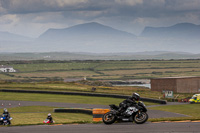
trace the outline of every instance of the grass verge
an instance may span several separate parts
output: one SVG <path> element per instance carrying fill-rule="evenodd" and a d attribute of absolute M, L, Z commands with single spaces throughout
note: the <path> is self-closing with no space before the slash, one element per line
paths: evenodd
<path fill-rule="evenodd" d="M 13 126 L 30 125 L 42 125 L 44 120 L 46 119 L 48 113 L 51 113 L 54 121 L 55 121 L 55 124 L 62 124 L 79 123 L 91 123 L 92 121 L 92 115 L 83 114 L 77 113 L 53 113 L 53 109 L 56 107 L 38 106 L 25 106 L 27 107 L 23 107 L 9 108 L 9 111 L 13 120 L 11 121 Z M 3 109 L 0 109 L 0 112 L 3 112 Z"/>
<path fill-rule="evenodd" d="M 48 113 L 51 113 L 56 123 L 54 124 L 71 124 L 76 123 L 80 124 L 85 123 L 96 123 L 91 121 L 93 116 L 91 115 L 76 113 L 53 113 L 53 109 L 57 107 L 39 106 L 24 106 L 26 107 L 21 107 L 9 108 L 9 112 L 10 112 L 12 119 L 13 117 L 12 124 L 13 126 L 38 125 L 43 125 L 43 120 L 46 119 Z M 199 104 L 189 104 L 185 105 L 172 105 L 166 106 L 150 107 L 149 109 L 165 111 L 170 112 L 178 113 L 186 115 L 188 115 L 188 117 L 181 117 L 163 118 L 151 118 L 147 121 L 153 122 L 172 121 L 178 121 L 189 120 L 191 121 L 200 120 L 200 115 L 198 111 L 200 110 L 200 108 Z M 0 112 L 3 112 L 3 109 L 0 109 Z"/>
<path fill-rule="evenodd" d="M 200 109 L 200 105 L 198 104 L 186 104 L 182 105 L 174 105 L 164 106 L 150 107 L 149 109 L 155 110 L 159 110 L 164 111 L 176 113 L 187 115 L 188 115 L 188 117 L 184 117 L 162 118 L 150 119 L 148 120 L 152 122 L 163 121 L 175 121 L 190 120 L 192 121 L 196 120 L 200 120 L 200 115 L 199 111 Z"/>

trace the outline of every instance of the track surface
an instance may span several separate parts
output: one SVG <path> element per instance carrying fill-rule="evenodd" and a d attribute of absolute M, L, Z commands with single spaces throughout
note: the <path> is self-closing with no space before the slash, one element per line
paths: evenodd
<path fill-rule="evenodd" d="M 98 124 L 89 124 L 71 125 L 73 124 L 65 125 L 57 125 L 52 126 L 48 125 L 36 126 L 32 126 L 12 127 L 0 127 L 0 132 L 3 133 L 52 133 L 200 133 L 200 123 L 198 122 L 194 123 L 190 122 L 182 123 L 153 123 L 147 122 L 147 123 L 139 125 L 131 123 L 118 123 L 110 125 Z"/>
<path fill-rule="evenodd" d="M 110 108 L 106 105 L 101 105 L 85 104 L 81 104 L 69 103 L 65 103 L 49 102 L 41 102 L 25 101 L 14 101 L 0 100 L 1 107 L 0 108 L 6 108 L 15 107 L 19 107 L 19 103 L 21 107 L 22 106 L 48 106 L 57 107 L 74 108 Z M 186 117 L 185 115 L 174 113 L 162 111 L 154 110 L 148 110 L 148 112 L 147 112 L 149 116 L 149 118 L 156 118 L 173 117 Z M 181 104 L 179 103 L 168 103 L 171 104 Z M 2 105 L 3 102 L 3 107 Z M 165 105 L 160 105 L 163 106 Z"/>

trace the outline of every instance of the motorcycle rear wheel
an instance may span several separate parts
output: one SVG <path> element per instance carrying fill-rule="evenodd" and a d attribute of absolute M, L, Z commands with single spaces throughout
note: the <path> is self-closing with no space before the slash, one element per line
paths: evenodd
<path fill-rule="evenodd" d="M 106 112 L 108 113 L 104 114 L 102 118 L 104 123 L 107 124 L 113 124 L 116 120 L 116 116 L 112 113 L 114 112 Z"/>
<path fill-rule="evenodd" d="M 148 119 L 148 114 L 145 112 L 140 112 L 140 114 L 138 113 L 133 117 L 135 118 L 133 118 L 136 124 L 141 124 L 145 123 Z"/>

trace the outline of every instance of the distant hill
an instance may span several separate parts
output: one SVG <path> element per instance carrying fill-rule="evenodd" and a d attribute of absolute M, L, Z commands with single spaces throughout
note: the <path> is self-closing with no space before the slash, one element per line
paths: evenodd
<path fill-rule="evenodd" d="M 7 32 L 4 32 L 0 31 L 0 41 L 20 41 L 18 42 L 26 41 L 30 41 L 31 39 L 32 38 L 22 36 L 20 35 L 15 34 Z"/>
<path fill-rule="evenodd" d="M 130 33 L 118 30 L 95 22 L 91 22 L 93 23 L 87 23 L 74 26 L 68 28 L 60 29 L 50 29 L 48 30 L 39 37 L 39 39 L 55 40 L 62 39 L 66 40 L 71 38 L 78 39 L 88 40 L 95 39 L 103 39 L 102 37 L 112 38 L 116 37 L 120 37 L 121 38 L 125 37 L 126 38 L 130 37 L 131 38 L 136 36 Z M 118 38 L 114 38 L 116 39 Z"/>
<path fill-rule="evenodd" d="M 145 45 L 149 47 L 149 50 L 156 51 L 185 51 L 193 53 L 199 53 L 200 51 L 200 44 L 199 46 L 200 40 L 200 25 L 197 25 L 189 23 L 180 23 L 175 25 L 167 27 L 146 27 L 141 34 L 140 37 L 141 44 Z"/>
<path fill-rule="evenodd" d="M 53 47 L 58 51 L 59 49 L 59 51 L 64 49 L 66 50 L 70 49 L 70 51 L 88 52 L 99 51 L 104 52 L 102 51 L 108 52 L 120 50 L 124 48 L 124 46 L 129 45 L 133 43 L 136 36 L 130 33 L 122 31 L 94 22 L 90 23 L 82 24 L 62 29 L 50 29 L 48 30 L 40 36 L 37 40 L 37 42 L 42 44 L 47 43 L 51 46 L 56 44 L 57 47 Z"/>
<path fill-rule="evenodd" d="M 160 37 L 165 38 L 193 38 L 191 39 L 195 38 L 199 38 L 200 36 L 200 25 L 197 25 L 189 23 L 181 23 L 168 27 L 146 27 L 141 34 L 141 36 L 148 37 L 152 37 L 156 38 Z"/>

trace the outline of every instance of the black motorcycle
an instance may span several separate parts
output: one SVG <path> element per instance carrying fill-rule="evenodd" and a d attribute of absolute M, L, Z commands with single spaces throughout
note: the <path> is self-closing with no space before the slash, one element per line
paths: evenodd
<path fill-rule="evenodd" d="M 111 111 L 106 113 L 107 114 L 104 114 L 102 119 L 105 124 L 111 124 L 115 122 L 116 121 L 129 122 L 133 122 L 133 121 L 138 124 L 142 124 L 146 122 L 148 119 L 147 108 L 146 108 L 144 103 L 140 101 L 139 101 L 136 106 L 129 106 L 124 112 L 120 113 L 118 113 L 118 111 L 119 107 L 113 104 L 109 105 L 111 109 Z"/>
<path fill-rule="evenodd" d="M 9 117 L 9 118 L 4 115 L 3 115 L 1 116 L 0 117 L 0 125 L 10 125 L 12 123 L 10 122 L 12 119 L 12 117 Z"/>

